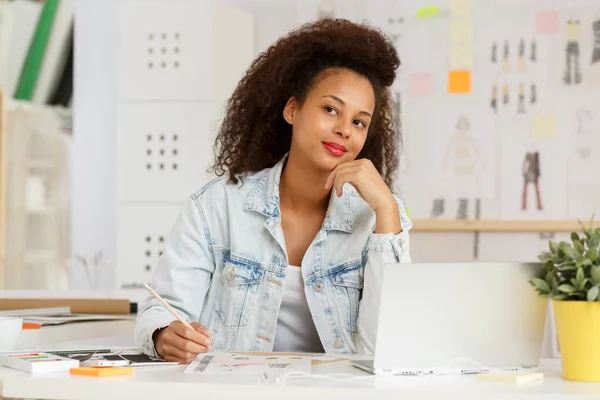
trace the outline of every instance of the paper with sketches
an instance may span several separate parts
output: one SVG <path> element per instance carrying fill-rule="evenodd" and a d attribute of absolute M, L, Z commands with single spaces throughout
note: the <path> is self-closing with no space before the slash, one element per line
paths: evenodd
<path fill-rule="evenodd" d="M 435 117 L 432 165 L 434 172 L 433 177 L 436 197 L 467 198 L 491 198 L 495 196 L 496 149 L 496 133 L 487 122 L 488 114 L 484 110 L 474 109 L 446 109 L 436 112 Z"/>
<path fill-rule="evenodd" d="M 536 138 L 552 138 L 556 136 L 556 116 L 553 114 L 533 114 L 531 117 L 531 126 L 530 131 L 532 136 Z"/>
<path fill-rule="evenodd" d="M 536 18 L 536 30 L 537 34 L 555 34 L 559 32 L 559 15 L 558 11 L 542 11 L 537 13 Z"/>
<path fill-rule="evenodd" d="M 472 14 L 472 6 L 473 0 L 450 0 L 449 5 L 449 14 L 451 18 L 470 18 Z"/>
<path fill-rule="evenodd" d="M 293 372 L 301 372 L 309 374 L 311 369 L 311 359 L 307 357 L 293 356 L 252 356 L 234 353 L 214 352 L 201 355 L 185 369 L 185 373 L 190 374 L 274 374 Z"/>
<path fill-rule="evenodd" d="M 501 218 L 506 220 L 517 219 L 542 220 L 564 220 L 566 216 L 568 199 L 567 181 L 567 158 L 564 150 L 566 145 L 565 136 L 557 132 L 557 136 L 550 140 L 542 140 L 534 138 L 527 134 L 527 128 L 504 130 L 501 136 L 500 157 L 500 174 Z"/>
<path fill-rule="evenodd" d="M 425 96 L 431 93 L 432 89 L 432 77 L 430 73 L 414 73 L 409 75 L 409 91 L 410 95 L 416 97 L 421 96 Z"/>
<path fill-rule="evenodd" d="M 474 61 L 473 46 L 470 44 L 451 44 L 449 51 L 449 68 L 452 69 L 470 68 L 473 67 Z"/>
<path fill-rule="evenodd" d="M 471 72 L 468 70 L 450 70 L 448 77 L 448 92 L 453 94 L 464 93 L 471 93 Z"/>
<path fill-rule="evenodd" d="M 470 20 L 451 20 L 449 26 L 449 37 L 450 43 L 458 43 L 473 42 L 473 28 L 472 24 Z"/>

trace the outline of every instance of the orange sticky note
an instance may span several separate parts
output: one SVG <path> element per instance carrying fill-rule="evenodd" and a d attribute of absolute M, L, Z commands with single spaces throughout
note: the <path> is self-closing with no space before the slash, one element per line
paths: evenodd
<path fill-rule="evenodd" d="M 107 366 L 95 366 L 93 367 L 88 367 L 70 368 L 70 374 L 74 375 L 93 376 L 97 377 L 104 376 L 132 375 L 134 374 L 134 368 L 127 368 Z"/>
<path fill-rule="evenodd" d="M 448 93 L 471 93 L 471 71 L 467 70 L 454 70 L 449 72 L 448 83 Z"/>

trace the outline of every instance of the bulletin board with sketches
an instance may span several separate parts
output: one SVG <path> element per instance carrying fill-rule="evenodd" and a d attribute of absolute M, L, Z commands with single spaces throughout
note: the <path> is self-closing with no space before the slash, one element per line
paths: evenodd
<path fill-rule="evenodd" d="M 600 216 L 600 1 L 522 0 L 450 0 L 441 2 L 373 0 L 366 4 L 368 19 L 394 37 L 403 64 L 394 93 L 400 101 L 405 145 L 400 169 L 399 192 L 416 220 L 458 220 L 563 221 L 581 218 L 587 221 L 595 211 Z"/>

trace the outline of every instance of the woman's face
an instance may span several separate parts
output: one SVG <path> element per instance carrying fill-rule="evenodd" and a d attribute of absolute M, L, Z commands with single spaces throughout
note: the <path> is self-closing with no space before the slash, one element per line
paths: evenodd
<path fill-rule="evenodd" d="M 289 157 L 309 163 L 323 171 L 332 171 L 339 163 L 354 160 L 363 148 L 368 132 L 375 106 L 375 96 L 370 81 L 351 71 L 338 69 L 324 71 L 316 80 L 317 82 L 307 95 L 304 104 L 300 105 L 293 97 L 289 99 L 284 109 L 284 117 L 288 123 L 292 125 L 292 142 Z"/>

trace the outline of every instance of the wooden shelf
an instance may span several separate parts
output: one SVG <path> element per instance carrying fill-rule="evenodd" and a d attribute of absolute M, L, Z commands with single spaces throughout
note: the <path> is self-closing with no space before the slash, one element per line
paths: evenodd
<path fill-rule="evenodd" d="M 412 231 L 423 232 L 503 232 L 507 233 L 524 232 L 536 232 L 540 233 L 549 232 L 581 232 L 582 228 L 578 221 L 566 221 L 562 220 L 550 221 L 530 221 L 477 220 L 413 220 L 413 226 Z M 590 220 L 582 221 L 587 228 Z"/>

